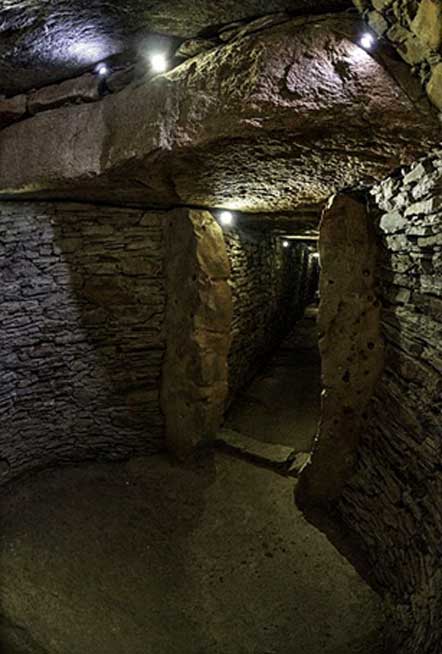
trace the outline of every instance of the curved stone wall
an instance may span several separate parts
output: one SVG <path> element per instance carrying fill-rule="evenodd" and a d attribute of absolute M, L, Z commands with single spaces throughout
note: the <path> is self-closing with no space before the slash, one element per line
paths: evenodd
<path fill-rule="evenodd" d="M 442 566 L 440 552 L 442 537 L 442 472 L 441 468 L 442 432 L 442 154 L 438 152 L 386 181 L 375 189 L 373 195 L 381 247 L 377 273 L 383 306 L 382 328 L 386 343 L 384 373 L 371 402 L 368 425 L 364 431 L 358 453 L 357 468 L 338 505 L 339 511 L 350 530 L 357 533 L 365 547 L 373 566 L 373 573 L 389 598 L 393 616 L 390 647 L 402 654 L 432 654 L 442 649 Z"/>
<path fill-rule="evenodd" d="M 109 460 L 158 451 L 164 447 L 164 422 L 159 403 L 159 379 L 165 348 L 164 322 L 166 297 L 164 274 L 164 248 L 161 215 L 135 210 L 74 204 L 13 203 L 0 204 L 0 378 L 0 480 L 6 481 L 33 468 L 57 464 L 73 463 L 90 458 Z"/>

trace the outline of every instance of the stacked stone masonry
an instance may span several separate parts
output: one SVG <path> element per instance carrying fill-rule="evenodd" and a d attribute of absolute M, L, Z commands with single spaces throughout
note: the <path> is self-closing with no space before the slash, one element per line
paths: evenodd
<path fill-rule="evenodd" d="M 442 111 L 442 3 L 438 0 L 354 0 L 355 5 L 361 10 L 371 28 L 381 37 L 389 41 L 420 78 L 427 91 L 429 97 L 433 104 Z"/>
<path fill-rule="evenodd" d="M 90 458 L 115 459 L 157 451 L 163 448 L 163 419 L 159 405 L 159 381 L 165 346 L 163 323 L 166 303 L 163 267 L 164 254 L 161 216 L 134 210 L 72 204 L 6 203 L 0 205 L 0 266 L 1 292 L 0 323 L 0 409 L 1 421 L 0 444 L 0 481 L 6 481 L 34 467 L 73 462 Z"/>
<path fill-rule="evenodd" d="M 442 495 L 442 204 L 442 152 L 438 152 L 386 181 L 374 190 L 375 215 L 381 212 L 378 225 L 381 249 L 378 271 L 383 309 L 382 325 L 386 344 L 385 371 L 371 404 L 368 426 L 362 437 L 356 471 L 339 502 L 339 510 L 349 528 L 357 533 L 366 547 L 378 583 L 386 592 L 393 611 L 391 649 L 405 654 L 435 654 L 442 650 L 442 508 L 440 499 Z"/>
<path fill-rule="evenodd" d="M 229 376 L 230 398 L 248 382 L 266 359 L 268 355 L 281 341 L 302 313 L 308 299 L 310 273 L 308 250 L 307 246 L 300 244 L 293 244 L 288 248 L 283 248 L 281 239 L 269 233 L 242 229 L 225 231 L 225 240 L 231 265 L 231 275 L 230 282 L 232 290 L 233 310 L 232 339 L 228 360 L 229 364 Z"/>

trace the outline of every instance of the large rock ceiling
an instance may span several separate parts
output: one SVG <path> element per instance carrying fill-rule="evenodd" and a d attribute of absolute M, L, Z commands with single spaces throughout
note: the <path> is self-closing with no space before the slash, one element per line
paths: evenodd
<path fill-rule="evenodd" d="M 375 58 L 358 45 L 362 24 L 342 16 L 338 18 L 297 19 L 242 40 L 238 40 L 182 64 L 168 74 L 135 84 L 98 102 L 46 111 L 5 128 L 0 135 L 0 186 L 2 197 L 65 198 L 138 203 L 164 207 L 183 204 L 202 207 L 227 207 L 247 212 L 288 211 L 295 207 L 322 204 L 334 191 L 351 186 L 369 186 L 402 164 L 410 162 L 440 141 L 441 129 L 426 100 L 410 97 L 406 74 L 396 81 L 379 48 Z"/>
<path fill-rule="evenodd" d="M 352 5 L 351 0 L 241 0 L 192 0 L 104 0 L 3 0 L 0 4 L 0 93 L 10 94 L 72 76 L 99 61 L 122 51 L 142 49 L 145 35 L 149 33 L 158 33 L 183 38 L 196 35 L 218 25 L 275 12 L 288 11 L 297 14 L 341 10 Z"/>

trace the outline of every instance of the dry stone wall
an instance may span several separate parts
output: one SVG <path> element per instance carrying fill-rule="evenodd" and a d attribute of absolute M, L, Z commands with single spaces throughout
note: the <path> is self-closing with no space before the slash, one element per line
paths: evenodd
<path fill-rule="evenodd" d="M 442 5 L 440 0 L 354 0 L 355 5 L 361 10 L 371 28 L 379 35 L 391 43 L 420 79 L 427 91 L 430 100 L 442 111 Z"/>
<path fill-rule="evenodd" d="M 351 530 L 357 533 L 367 549 L 377 581 L 387 592 L 393 610 L 391 650 L 407 654 L 436 654 L 442 650 L 442 561 L 441 554 L 442 532 L 442 415 L 442 152 L 438 152 L 375 188 L 373 195 L 377 212 L 381 212 L 378 224 L 381 253 L 377 269 L 383 306 L 382 327 L 385 343 L 385 370 L 370 406 L 369 421 L 359 447 L 357 468 L 339 503 L 340 513 Z"/>
<path fill-rule="evenodd" d="M 230 285 L 231 283 L 233 306 L 232 341 L 228 357 L 230 398 L 250 380 L 267 356 L 280 342 L 301 315 L 309 299 L 308 295 L 311 290 L 309 283 L 309 263 L 308 248 L 301 244 L 293 244 L 288 248 L 283 248 L 282 239 L 274 236 L 270 233 L 241 229 L 225 230 L 225 240 L 231 267 Z"/>
<path fill-rule="evenodd" d="M 6 481 L 34 467 L 73 462 L 90 458 L 114 459 L 157 451 L 163 448 L 163 418 L 159 404 L 159 380 L 165 347 L 164 324 L 166 296 L 164 278 L 164 255 L 162 216 L 142 211 L 75 204 L 9 203 L 0 204 L 0 424 L 0 481 Z"/>

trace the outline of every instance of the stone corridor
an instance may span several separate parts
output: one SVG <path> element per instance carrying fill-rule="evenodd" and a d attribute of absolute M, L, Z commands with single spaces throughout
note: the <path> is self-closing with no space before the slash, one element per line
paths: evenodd
<path fill-rule="evenodd" d="M 442 120 L 442 4 L 440 0 L 131 0 L 4 0 L 0 7 L 0 651 L 5 654 L 436 654 L 442 653 Z"/>
<path fill-rule="evenodd" d="M 304 318 L 296 322 L 293 330 L 256 376 L 252 382 L 239 393 L 228 412 L 224 426 L 228 429 L 263 442 L 283 445 L 291 448 L 296 452 L 310 452 L 315 435 L 320 414 L 320 396 L 321 392 L 320 373 L 320 357 L 318 347 L 317 308 L 312 306 L 307 309 Z"/>

